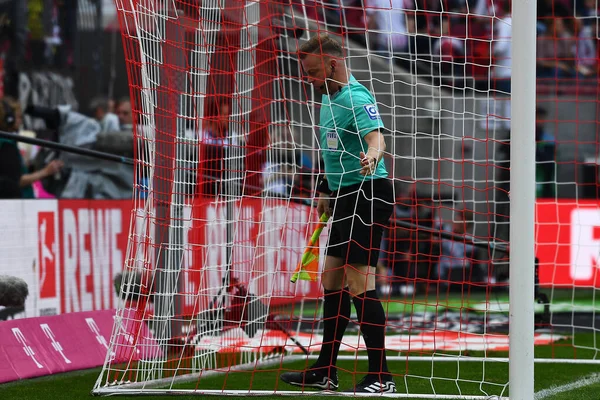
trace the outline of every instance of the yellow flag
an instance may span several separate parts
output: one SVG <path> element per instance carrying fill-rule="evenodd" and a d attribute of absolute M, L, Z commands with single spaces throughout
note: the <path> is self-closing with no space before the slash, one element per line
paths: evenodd
<path fill-rule="evenodd" d="M 302 258 L 295 271 L 290 281 L 294 283 L 299 279 L 303 280 L 316 281 L 318 276 L 318 272 L 319 248 L 320 250 L 319 241 L 320 235 L 326 224 L 328 217 L 324 213 L 320 219 L 318 224 L 310 239 L 308 244 L 302 256 Z"/>

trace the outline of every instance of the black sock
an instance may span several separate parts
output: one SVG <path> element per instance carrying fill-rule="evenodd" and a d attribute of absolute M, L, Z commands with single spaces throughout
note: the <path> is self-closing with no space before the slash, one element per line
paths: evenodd
<path fill-rule="evenodd" d="M 323 334 L 323 342 L 318 360 L 313 367 L 335 367 L 342 338 L 350 319 L 351 310 L 349 293 L 346 288 L 342 290 L 324 290 L 323 315 L 323 323 L 324 327 Z"/>
<path fill-rule="evenodd" d="M 369 373 L 375 373 L 388 372 L 387 362 L 385 352 L 385 332 L 386 316 L 382 304 L 378 298 L 376 290 L 372 290 L 353 297 L 353 302 L 355 306 L 362 335 L 367 348 L 369 367 Z"/>

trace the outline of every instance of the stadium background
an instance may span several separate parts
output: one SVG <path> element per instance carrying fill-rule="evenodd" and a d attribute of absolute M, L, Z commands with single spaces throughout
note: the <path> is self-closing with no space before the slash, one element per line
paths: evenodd
<path fill-rule="evenodd" d="M 394 167 L 395 177 L 407 182 L 399 187 L 400 191 L 412 189 L 411 181 L 416 181 L 419 195 L 434 201 L 463 200 L 471 204 L 476 212 L 476 230 L 487 231 L 492 223 L 493 238 L 508 240 L 506 219 L 495 221 L 507 206 L 507 175 L 501 176 L 490 164 L 506 165 L 508 130 L 506 118 L 510 116 L 508 97 L 496 93 L 492 99 L 480 97 L 477 91 L 453 88 L 442 91 L 432 87 L 425 77 L 417 77 L 398 66 L 391 67 L 379 59 L 369 58 L 365 49 L 356 43 L 350 48 L 350 65 L 358 79 L 372 83 L 385 123 L 393 133 L 394 147 L 397 158 Z M 68 103 L 84 111 L 87 106 L 84 100 L 99 94 L 119 98 L 129 94 L 122 44 L 114 4 L 110 1 L 65 1 L 56 3 L 59 10 L 78 10 L 77 14 L 61 12 L 64 41 L 45 62 L 30 62 L 36 38 L 32 36 L 21 61 L 8 58 L 22 76 L 22 82 L 30 81 L 31 91 L 24 90 L 32 101 L 49 105 Z M 569 225 L 575 199 L 590 199 L 594 205 L 597 198 L 598 91 L 597 80 L 593 79 L 544 81 L 539 83 L 538 104 L 546 109 L 545 125 L 555 135 L 557 143 L 557 200 L 540 200 L 540 209 L 547 212 L 547 228 Z M 52 13 L 45 13 L 38 22 L 48 30 L 54 23 Z M 558 250 L 550 247 L 546 253 L 551 255 L 546 263 L 551 268 Z M 555 215 L 555 201 L 564 205 L 564 212 Z M 89 309 L 100 309 L 113 303 L 99 303 Z M 43 2 L 29 1 L 30 11 Z M 4 61 L 6 73 L 15 73 Z M 30 26 L 31 32 L 38 32 L 40 27 Z M 475 115 L 489 115 L 483 119 L 475 119 Z M 593 236 L 588 239 L 593 244 L 598 240 Z M 297 109 L 297 115 L 307 112 L 302 109 Z M 288 70 L 290 76 L 298 73 L 293 70 Z M 395 105 L 393 121 L 392 114 L 391 105 Z M 10 86 L 3 89 L 10 95 Z"/>

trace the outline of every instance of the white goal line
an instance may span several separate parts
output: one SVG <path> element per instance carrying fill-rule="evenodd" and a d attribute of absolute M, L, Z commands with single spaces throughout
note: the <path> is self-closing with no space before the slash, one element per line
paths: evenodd
<path fill-rule="evenodd" d="M 278 357 L 231 367 L 226 371 L 211 370 L 159 379 L 148 382 L 125 382 L 104 386 L 96 389 L 92 392 L 97 395 L 158 394 L 227 395 L 239 395 L 250 396 L 273 395 L 290 396 L 299 394 L 306 395 L 323 395 L 359 397 L 372 394 L 358 394 L 351 393 L 347 394 L 332 392 L 266 391 L 229 390 L 225 392 L 221 390 L 204 390 L 191 393 L 187 390 L 166 389 L 152 389 L 195 381 L 202 377 L 218 376 L 225 373 L 248 370 L 280 364 L 284 362 L 290 362 L 307 359 L 317 359 L 318 355 L 302 356 L 297 354 L 283 357 Z M 509 363 L 509 358 L 462 357 L 444 356 L 438 355 L 433 357 L 421 356 L 389 356 L 387 360 L 404 360 L 418 362 L 490 362 Z M 600 374 L 594 374 L 578 381 L 565 385 L 540 391 L 536 395 L 535 400 L 541 400 L 551 395 L 593 384 L 600 381 Z M 419 398 L 426 399 L 500 400 L 509 398 L 502 397 L 441 395 L 419 395 Z M 544 359 L 537 358 L 535 363 L 594 364 L 600 362 L 600 360 Z M 337 360 L 367 360 L 367 356 L 340 355 Z M 406 398 L 414 398 L 414 394 L 382 394 L 383 397 Z"/>
<path fill-rule="evenodd" d="M 600 374 L 594 373 L 576 381 L 566 384 L 558 386 L 551 387 L 547 389 L 544 389 L 534 394 L 534 400 L 541 400 L 552 397 L 558 394 L 565 392 L 569 392 L 574 390 L 580 388 L 592 385 L 600 382 Z"/>
<path fill-rule="evenodd" d="M 391 356 L 387 355 L 387 360 L 406 361 L 411 361 L 424 362 L 428 361 L 443 362 L 490 362 L 507 363 L 511 360 L 507 357 L 482 357 L 450 356 L 437 355 L 432 357 L 424 356 Z M 536 358 L 533 362 L 543 364 L 600 364 L 600 359 L 562 359 Z M 369 360 L 366 355 L 357 356 L 345 355 L 338 356 L 338 360 Z M 317 359 L 318 355 L 310 355 L 308 359 Z"/>
<path fill-rule="evenodd" d="M 176 395 L 199 396 L 206 396 L 210 395 L 219 396 L 243 396 L 247 397 L 276 395 L 277 396 L 321 396 L 344 397 L 367 397 L 404 398 L 434 399 L 438 400 L 445 399 L 470 400 L 509 400 L 509 397 L 489 396 L 450 395 L 432 394 L 419 394 L 395 393 L 391 394 L 385 393 L 380 394 L 366 393 L 341 392 L 323 391 L 274 391 L 262 390 L 258 391 L 238 390 L 196 390 L 192 391 L 186 390 L 132 389 L 117 389 L 101 388 L 94 391 L 94 394 L 101 395 L 133 395 L 137 394 L 150 395 L 154 394 L 159 395 Z"/>

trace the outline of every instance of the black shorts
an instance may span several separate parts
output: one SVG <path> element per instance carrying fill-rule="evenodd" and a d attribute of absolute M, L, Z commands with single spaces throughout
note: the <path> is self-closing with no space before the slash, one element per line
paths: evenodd
<path fill-rule="evenodd" d="M 372 180 L 365 180 L 363 183 L 342 188 L 333 194 L 330 206 L 332 213 L 332 223 L 328 243 L 326 250 L 326 255 L 342 258 L 346 264 L 376 266 L 378 261 L 383 231 L 387 227 L 393 211 L 394 201 L 393 187 L 391 181 L 387 179 L 376 179 Z"/>

